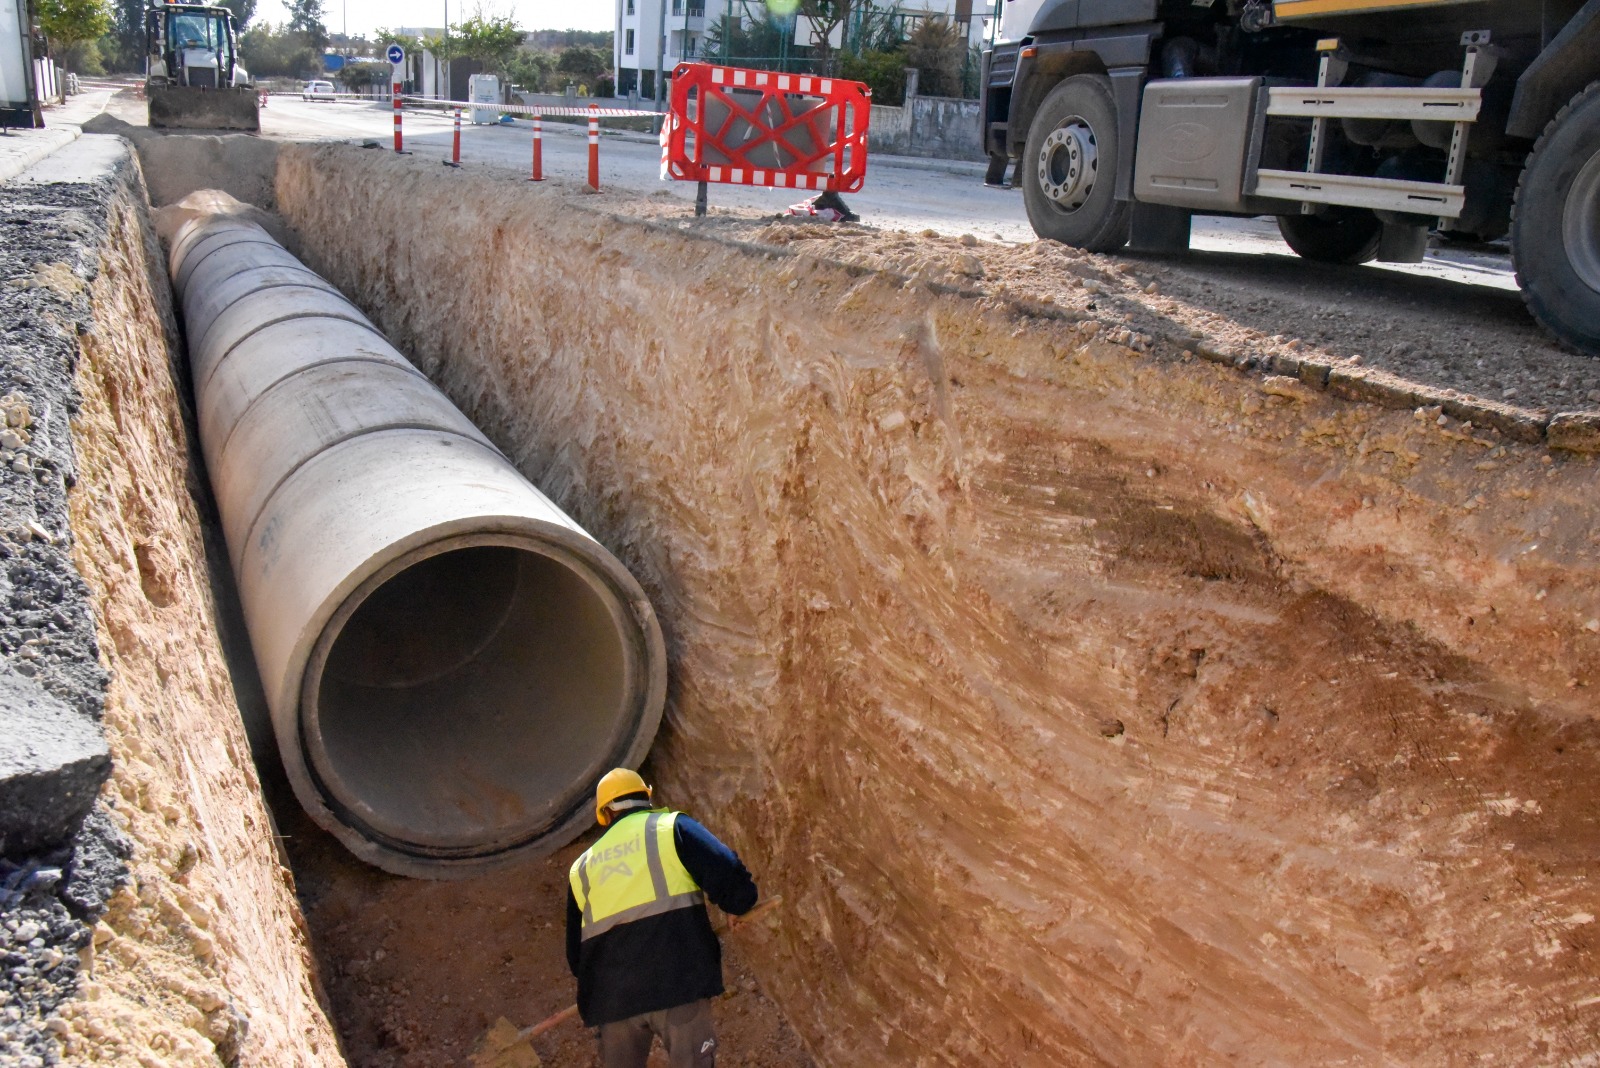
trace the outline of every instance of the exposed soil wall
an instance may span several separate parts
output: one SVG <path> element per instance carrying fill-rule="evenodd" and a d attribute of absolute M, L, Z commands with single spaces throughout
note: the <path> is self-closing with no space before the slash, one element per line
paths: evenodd
<path fill-rule="evenodd" d="M 201 521 L 202 480 L 190 457 L 190 422 L 181 395 L 170 297 L 160 249 L 149 222 L 139 167 L 122 142 L 89 137 L 116 156 L 77 232 L 84 255 L 35 272 L 80 301 L 82 315 L 56 323 L 67 343 L 62 371 L 73 374 L 71 554 L 93 610 L 101 665 L 108 674 L 103 721 L 115 766 L 101 802 L 131 844 L 127 872 L 80 956 L 77 993 L 44 1027 L 68 1062 L 179 1065 L 342 1065 L 338 1045 L 317 998 L 299 910 L 263 802 L 220 643 Z"/>
<path fill-rule="evenodd" d="M 669 792 L 719 827 L 788 906 L 776 933 L 749 942 L 763 984 L 826 1064 L 1322 1064 L 1593 1063 L 1600 1058 L 1594 919 L 1600 646 L 1594 458 L 1519 444 L 1447 419 L 1347 402 L 1294 380 L 1132 351 L 1049 309 L 699 237 L 694 230 L 608 217 L 593 199 L 348 149 L 283 148 L 276 197 L 312 264 L 354 296 L 535 482 L 630 565 L 656 601 L 672 654 L 673 692 L 654 766 Z"/>

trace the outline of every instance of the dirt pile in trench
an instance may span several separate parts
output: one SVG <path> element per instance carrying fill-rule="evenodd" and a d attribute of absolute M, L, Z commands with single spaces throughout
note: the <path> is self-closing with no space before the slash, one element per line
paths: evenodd
<path fill-rule="evenodd" d="M 420 1068 L 467 1064 L 498 1017 L 526 1027 L 569 1006 L 576 995 L 564 954 L 566 877 L 571 863 L 597 833 L 545 860 L 460 883 L 401 879 L 352 861 L 341 845 L 299 813 L 283 823 L 336 1021 L 351 1064 L 363 1068 Z M 813 1062 L 753 972 L 749 956 L 773 938 L 767 922 L 724 939 L 725 995 L 712 1004 L 719 1041 L 718 1064 L 734 1068 L 810 1068 Z M 574 1021 L 533 1041 L 531 1048 L 548 1068 L 586 1068 L 598 1064 L 593 1034 Z M 666 1065 L 658 1049 L 652 1068 Z M 514 1063 L 494 1062 L 489 1068 L 513 1068 Z M 662 793 L 669 804 L 687 803 Z"/>
<path fill-rule="evenodd" d="M 633 568 L 662 613 L 676 679 L 655 763 L 668 787 L 727 835 L 790 908 L 777 932 L 751 949 L 755 971 L 823 1064 L 1457 1063 L 1469 1055 L 1517 1063 L 1579 1062 L 1600 1054 L 1593 950 L 1597 672 L 1600 650 L 1593 457 L 1527 445 L 1430 408 L 1400 411 L 1348 401 L 1289 375 L 1247 374 L 1165 350 L 1145 352 L 1055 309 L 605 216 L 592 200 L 346 150 L 283 150 L 276 197 L 313 263 L 364 305 L 529 476 Z M 396 204 L 430 224 L 427 241 L 393 222 Z"/>

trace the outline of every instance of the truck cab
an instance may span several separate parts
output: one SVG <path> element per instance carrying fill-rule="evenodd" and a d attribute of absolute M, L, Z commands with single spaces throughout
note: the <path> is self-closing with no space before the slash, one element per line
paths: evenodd
<path fill-rule="evenodd" d="M 1430 235 L 1511 240 L 1529 307 L 1546 327 L 1573 346 L 1600 354 L 1600 62 L 1600 0 L 1005 0 L 996 45 L 983 57 L 982 134 L 991 183 L 1020 186 L 1036 234 L 1091 250 L 1185 248 L 1192 215 L 1275 215 L 1290 247 L 1305 257 L 1338 263 L 1420 259 Z"/>

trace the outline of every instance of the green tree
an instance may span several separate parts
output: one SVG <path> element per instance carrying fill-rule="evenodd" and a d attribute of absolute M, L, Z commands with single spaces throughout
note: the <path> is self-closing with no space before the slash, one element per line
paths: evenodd
<path fill-rule="evenodd" d="M 105 34 L 113 27 L 115 20 L 113 11 L 107 0 L 38 0 L 36 8 L 41 28 L 53 47 L 63 51 L 63 58 L 70 58 L 76 45 L 94 41 Z"/>
<path fill-rule="evenodd" d="M 321 68 L 320 49 L 313 49 L 307 36 L 286 26 L 276 27 L 269 23 L 261 23 L 245 32 L 240 43 L 240 52 L 245 66 L 257 77 L 286 77 L 301 78 L 315 73 Z"/>
<path fill-rule="evenodd" d="M 393 44 L 397 44 L 407 51 L 413 50 L 419 45 L 419 39 L 413 35 L 404 35 L 398 34 L 386 28 L 381 28 L 376 31 L 375 38 L 376 49 L 379 54 L 386 54 L 387 48 Z"/>
<path fill-rule="evenodd" d="M 781 55 L 784 24 L 768 15 L 763 7 L 759 14 L 747 24 L 736 14 L 730 21 L 726 15 L 718 18 L 707 31 L 705 50 L 706 56 L 738 65 L 761 65 L 773 63 Z"/>
<path fill-rule="evenodd" d="M 595 78 L 609 70 L 611 60 L 596 49 L 585 46 L 574 46 L 562 50 L 557 58 L 556 69 L 561 73 L 586 80 Z"/>
<path fill-rule="evenodd" d="M 114 11 L 114 22 L 107 39 L 102 40 L 101 51 L 113 71 L 143 71 L 146 42 L 144 24 L 145 0 L 116 0 Z"/>
<path fill-rule="evenodd" d="M 888 53 L 903 50 L 905 43 L 905 18 L 897 5 L 881 8 L 868 4 L 858 10 L 845 41 L 846 50 L 859 55 L 869 51 Z"/>
<path fill-rule="evenodd" d="M 534 48 L 545 51 L 557 51 L 563 48 L 581 45 L 598 49 L 608 54 L 613 51 L 614 41 L 614 31 L 586 31 L 569 29 L 567 30 L 534 30 L 527 36 L 527 44 Z"/>
<path fill-rule="evenodd" d="M 60 50 L 58 57 L 65 68 L 81 74 L 100 75 L 106 73 L 98 40 L 76 42 Z"/>
<path fill-rule="evenodd" d="M 487 71 L 504 72 L 510 65 L 525 36 L 524 32 L 516 27 L 513 19 L 507 16 L 484 15 L 481 10 L 469 18 L 453 27 L 451 41 L 456 56 L 479 60 Z"/>
<path fill-rule="evenodd" d="M 359 89 L 374 85 L 389 85 L 392 68 L 387 62 L 348 62 L 336 73 L 336 78 L 350 89 Z"/>
<path fill-rule="evenodd" d="M 301 34 L 309 48 L 320 54 L 327 46 L 329 39 L 328 31 L 323 21 L 323 0 L 288 0 L 290 17 L 286 27 L 290 32 Z"/>
<path fill-rule="evenodd" d="M 460 54 L 459 49 L 459 39 L 452 34 L 447 35 L 431 35 L 421 39 L 421 45 L 440 62 L 448 62 Z"/>
<path fill-rule="evenodd" d="M 906 64 L 920 71 L 919 90 L 924 95 L 949 97 L 960 96 L 962 91 L 961 76 L 966 50 L 959 27 L 939 17 L 925 18 L 908 37 L 905 50 Z"/>
<path fill-rule="evenodd" d="M 903 51 L 882 51 L 872 50 L 858 54 L 845 53 L 838 58 L 837 76 L 844 79 L 866 83 L 872 94 L 873 104 L 897 106 L 904 102 L 906 57 Z"/>
<path fill-rule="evenodd" d="M 548 51 L 526 49 L 521 51 L 512 59 L 507 72 L 512 82 L 532 92 L 545 91 L 556 68 L 556 57 Z"/>
<path fill-rule="evenodd" d="M 254 15 L 257 7 L 257 0 L 206 0 L 206 2 L 219 3 L 229 9 L 234 15 L 236 33 L 242 33 Z"/>

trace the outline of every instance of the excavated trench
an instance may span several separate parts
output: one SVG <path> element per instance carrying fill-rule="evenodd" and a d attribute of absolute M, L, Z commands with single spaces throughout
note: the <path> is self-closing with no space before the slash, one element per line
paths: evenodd
<path fill-rule="evenodd" d="M 647 768 L 668 798 L 713 826 L 785 902 L 781 918 L 732 944 L 731 995 L 718 1006 L 728 1064 L 1600 1064 L 1600 971 L 1595 958 L 1600 570 L 1594 453 L 1525 443 L 1440 412 L 1420 390 L 1414 411 L 1338 396 L 1313 376 L 1268 375 L 1125 346 L 1055 308 L 726 240 L 694 227 L 609 215 L 602 200 L 344 147 L 282 146 L 271 190 L 221 142 L 156 137 L 141 145 L 147 175 L 167 200 L 232 181 L 309 265 L 340 289 L 535 486 L 622 562 L 660 617 L 669 674 L 665 719 Z M 217 1025 L 136 990 L 181 930 L 204 937 L 183 965 L 211 977 L 251 1021 L 243 1063 L 337 1063 L 313 988 L 321 986 L 351 1064 L 458 1064 L 497 1015 L 531 1023 L 569 999 L 560 942 L 562 869 L 582 844 L 461 882 L 396 878 L 359 863 L 301 812 L 273 769 L 264 708 L 226 598 L 212 607 L 195 548 L 228 559 L 181 478 L 150 479 L 145 448 L 106 449 L 107 425 L 79 419 L 78 450 L 103 456 L 107 484 L 159 503 L 141 562 L 186 546 L 194 612 L 147 626 L 116 607 L 119 584 L 90 577 L 116 676 L 149 676 L 134 635 L 166 635 L 153 686 L 210 694 L 209 736 L 226 737 L 235 693 L 248 721 L 298 893 L 285 893 L 242 751 L 206 741 L 207 767 L 177 775 L 166 730 L 112 733 L 135 840 L 137 883 L 107 920 L 95 992 L 71 1018 L 79 1050 L 109 1049 L 84 1021 L 109 1019 L 130 1042 Z M 442 586 L 468 589 L 463 649 L 507 609 L 504 554 L 420 581 L 345 630 L 381 629 Z M 137 441 L 171 440 L 177 393 L 157 403 L 111 404 Z M 547 1064 L 591 1064 L 587 1038 L 575 1032 L 539 1040 Z M 192 828 L 186 798 L 216 791 L 211 775 L 236 781 L 217 813 Z M 132 375 L 163 376 L 93 360 L 109 393 L 126 396 Z M 106 322 L 164 298 L 103 295 Z M 335 641 L 324 686 L 351 684 Z M 243 823 L 237 850 L 212 837 L 229 820 Z M 92 542 L 94 510 L 80 505 L 73 529 Z M 163 570 L 132 562 L 146 597 Z M 318 961 L 301 957 L 299 902 Z"/>

